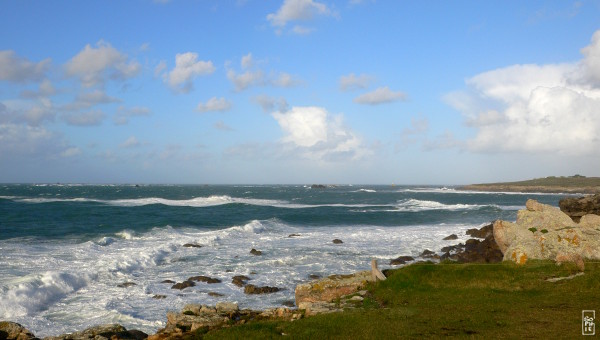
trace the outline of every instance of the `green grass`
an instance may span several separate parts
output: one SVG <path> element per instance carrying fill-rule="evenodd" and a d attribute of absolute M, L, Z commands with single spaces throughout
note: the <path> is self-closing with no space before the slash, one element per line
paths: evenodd
<path fill-rule="evenodd" d="M 197 335 L 206 339 L 267 339 L 283 337 L 297 339 L 374 339 L 459 337 L 494 338 L 575 338 L 581 336 L 581 310 L 586 309 L 600 309 L 600 263 L 586 263 L 585 275 L 554 283 L 546 282 L 546 278 L 568 276 L 577 272 L 575 265 L 565 264 L 558 266 L 551 262 L 530 261 L 524 266 L 517 266 L 511 263 L 491 264 L 463 264 L 413 265 L 394 271 L 387 280 L 370 286 L 369 290 L 374 298 L 364 299 L 363 308 L 325 315 L 320 315 L 291 322 L 278 321 L 254 322 Z"/>

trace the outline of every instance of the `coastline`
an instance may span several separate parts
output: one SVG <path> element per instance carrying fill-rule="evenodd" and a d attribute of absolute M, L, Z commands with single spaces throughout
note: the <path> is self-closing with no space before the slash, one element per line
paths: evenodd
<path fill-rule="evenodd" d="M 510 192 L 533 193 L 571 194 L 595 194 L 600 193 L 600 177 L 587 177 L 576 175 L 568 177 L 560 177 L 552 176 L 528 180 L 513 182 L 486 183 L 465 185 L 456 187 L 458 190 L 491 192 Z"/>

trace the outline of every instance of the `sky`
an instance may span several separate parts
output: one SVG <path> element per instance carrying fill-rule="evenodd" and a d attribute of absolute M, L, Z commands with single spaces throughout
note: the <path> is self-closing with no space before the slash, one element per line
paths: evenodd
<path fill-rule="evenodd" d="M 22 1 L 4 1 L 0 6 L 0 146 L 0 183 L 41 183 L 324 184 L 410 184 L 449 185 L 520 180 L 550 176 L 600 176 L 600 1 L 528 1 L 240 0 Z"/>

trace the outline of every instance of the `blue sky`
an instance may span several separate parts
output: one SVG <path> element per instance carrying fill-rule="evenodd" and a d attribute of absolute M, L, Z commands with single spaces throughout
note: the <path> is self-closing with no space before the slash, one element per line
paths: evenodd
<path fill-rule="evenodd" d="M 567 175 L 600 176 L 600 1 L 321 1 L 317 0 L 139 1 L 5 1 L 0 12 L 0 109 L 0 182 L 172 183 L 287 183 L 460 184 Z"/>

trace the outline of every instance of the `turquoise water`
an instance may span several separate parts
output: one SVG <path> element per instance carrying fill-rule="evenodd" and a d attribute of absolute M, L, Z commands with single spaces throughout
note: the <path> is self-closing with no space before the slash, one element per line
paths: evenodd
<path fill-rule="evenodd" d="M 465 240 L 464 231 L 497 219 L 514 220 L 528 197 L 555 206 L 563 195 L 464 192 L 442 187 L 376 186 L 340 186 L 314 190 L 310 186 L 78 185 L 0 185 L 0 318 L 22 323 L 39 336 L 55 335 L 97 324 L 114 322 L 149 332 L 164 326 L 167 310 L 179 310 L 186 303 L 214 304 L 219 301 L 237 301 L 242 308 L 262 308 L 279 307 L 285 301 L 294 299 L 294 287 L 312 274 L 325 275 L 369 269 L 370 259 L 376 258 L 384 269 L 391 259 L 401 255 L 418 256 L 425 248 L 437 251 L 443 246 Z M 231 282 L 231 277 L 240 274 L 251 276 L 253 284 L 277 286 L 285 290 L 264 296 L 249 296 Z M 194 275 L 205 275 L 222 279 L 222 284 L 203 284 L 179 292 L 160 282 L 167 279 L 179 282 Z M 442 241 L 451 232 L 459 235 L 459 241 Z M 124 289 L 117 286 L 124 282 L 135 282 L 135 286 Z M 249 254 L 251 248 L 262 250 L 262 257 Z M 195 243 L 202 248 L 184 248 L 184 243 Z M 336 237 L 344 241 L 338 246 L 330 242 Z M 164 299 L 152 299 L 155 294 L 165 295 Z M 222 297 L 209 296 L 209 292 L 218 292 Z"/>

